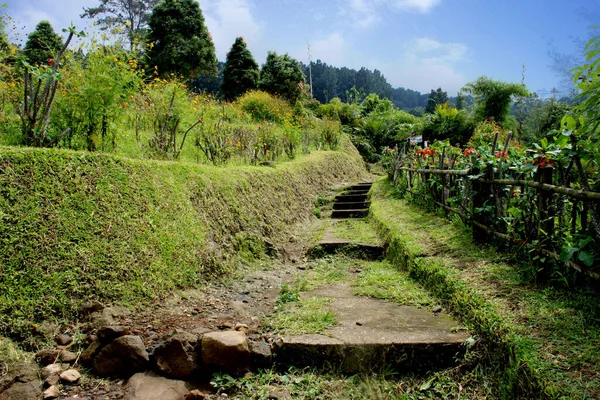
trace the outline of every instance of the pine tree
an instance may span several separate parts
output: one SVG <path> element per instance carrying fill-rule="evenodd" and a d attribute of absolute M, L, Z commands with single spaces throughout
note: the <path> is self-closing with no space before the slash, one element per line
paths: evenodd
<path fill-rule="evenodd" d="M 242 37 L 237 37 L 228 54 L 223 73 L 223 80 L 221 86 L 225 100 L 233 100 L 249 90 L 257 88 L 259 77 L 259 68 L 251 53 L 248 49 L 244 40 Z"/>
<path fill-rule="evenodd" d="M 151 47 L 148 55 L 150 66 L 155 67 L 162 76 L 174 73 L 188 79 L 192 79 L 202 74 L 217 75 L 217 62 L 214 44 L 206 26 L 203 15 L 198 3 L 193 0 L 164 0 L 154 8 L 149 20 L 150 31 L 148 37 Z"/>
<path fill-rule="evenodd" d="M 28 39 L 23 52 L 28 62 L 33 65 L 40 65 L 49 63 L 49 60 L 55 58 L 62 46 L 62 38 L 57 34 L 55 32 L 49 21 L 44 20 L 39 23 L 38 24 L 33 32 L 28 35 Z"/>

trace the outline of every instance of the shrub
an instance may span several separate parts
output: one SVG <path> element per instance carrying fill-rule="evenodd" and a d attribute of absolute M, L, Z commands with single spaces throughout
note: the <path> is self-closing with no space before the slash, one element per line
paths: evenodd
<path fill-rule="evenodd" d="M 241 96 L 236 103 L 240 108 L 250 115 L 253 120 L 257 122 L 262 122 L 266 121 L 270 122 L 279 123 L 283 122 L 286 118 L 290 118 L 292 114 L 292 110 L 290 106 L 285 100 L 262 91 L 250 91 Z"/>

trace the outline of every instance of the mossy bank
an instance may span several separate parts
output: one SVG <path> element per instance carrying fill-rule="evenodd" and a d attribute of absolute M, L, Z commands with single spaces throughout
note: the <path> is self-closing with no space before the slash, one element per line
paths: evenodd
<path fill-rule="evenodd" d="M 315 196 L 325 188 L 344 182 L 357 182 L 365 173 L 362 160 L 349 141 L 345 140 L 345 150 L 334 152 L 316 152 L 274 167 L 214 167 L 182 163 L 132 160 L 107 155 L 55 150 L 0 148 L 0 335 L 25 336 L 35 331 L 36 324 L 43 320 L 75 317 L 80 303 L 89 299 L 135 305 L 147 304 L 179 288 L 193 287 L 208 278 L 226 274 L 238 255 L 249 257 L 259 256 L 283 238 L 287 228 L 311 216 Z"/>

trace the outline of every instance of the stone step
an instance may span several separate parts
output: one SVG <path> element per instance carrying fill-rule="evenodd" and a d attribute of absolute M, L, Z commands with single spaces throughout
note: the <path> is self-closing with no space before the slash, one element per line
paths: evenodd
<path fill-rule="evenodd" d="M 348 190 L 357 190 L 368 191 L 371 189 L 372 185 L 373 184 L 362 183 L 364 184 L 359 184 L 350 186 L 346 189 Z"/>
<path fill-rule="evenodd" d="M 382 260 L 385 256 L 385 248 L 381 246 L 367 243 L 357 243 L 349 240 L 341 239 L 333 239 L 329 240 L 324 240 L 320 242 L 315 246 L 308 250 L 307 255 L 312 258 L 320 258 L 327 254 L 343 254 L 354 258 L 368 260 Z"/>
<path fill-rule="evenodd" d="M 275 350 L 278 363 L 300 367 L 327 367 L 351 374 L 371 371 L 383 368 L 391 368 L 399 372 L 422 373 L 453 366 L 458 355 L 465 354 L 465 342 L 470 335 L 464 330 L 456 330 L 457 323 L 445 313 L 435 314 L 426 308 L 408 306 L 366 297 L 353 295 L 352 288 L 344 284 L 339 284 L 319 289 L 309 294 L 333 299 L 328 307 L 336 316 L 338 324 L 320 334 L 308 334 L 296 336 L 284 336 Z"/>
<path fill-rule="evenodd" d="M 333 210 L 331 216 L 332 219 L 355 218 L 363 218 L 367 216 L 369 212 L 369 211 L 368 207 L 364 209 L 357 209 L 337 210 Z"/>
<path fill-rule="evenodd" d="M 335 202 L 333 205 L 333 209 L 336 210 L 348 210 L 363 209 L 367 208 L 368 210 L 370 203 L 368 202 Z"/>
<path fill-rule="evenodd" d="M 367 195 L 369 192 L 369 190 L 348 190 L 343 192 L 343 195 Z"/>
<path fill-rule="evenodd" d="M 343 194 L 335 197 L 335 202 L 363 202 L 367 201 L 367 194 Z"/>

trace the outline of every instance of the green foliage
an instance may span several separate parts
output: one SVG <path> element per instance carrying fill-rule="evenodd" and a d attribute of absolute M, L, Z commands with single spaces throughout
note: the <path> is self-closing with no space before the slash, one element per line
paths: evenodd
<path fill-rule="evenodd" d="M 193 0 L 164 0 L 155 6 L 148 22 L 150 29 L 148 40 L 151 47 L 148 53 L 149 65 L 157 69 L 160 75 L 165 76 L 176 74 L 190 80 L 201 74 L 211 75 L 217 75 L 217 62 L 214 45 L 211 36 L 206 27 L 204 18 L 198 3 Z"/>
<path fill-rule="evenodd" d="M 474 126 L 472 121 L 468 117 L 465 111 L 461 111 L 451 107 L 447 102 L 436 106 L 434 114 L 429 114 L 424 117 L 419 127 L 419 129 L 425 141 L 432 142 L 436 140 L 448 140 L 453 144 L 464 146 L 473 133 Z"/>
<path fill-rule="evenodd" d="M 432 89 L 429 95 L 426 106 L 424 112 L 431 114 L 435 112 L 438 105 L 442 105 L 448 102 L 448 97 L 446 92 L 442 91 L 439 87 L 436 91 Z"/>
<path fill-rule="evenodd" d="M 571 106 L 567 103 L 552 99 L 545 101 L 539 101 L 529 110 L 524 129 L 521 139 L 527 143 L 532 143 L 546 136 L 551 131 L 560 129 L 562 118 L 570 112 Z"/>
<path fill-rule="evenodd" d="M 237 101 L 238 106 L 250 115 L 255 122 L 266 122 L 280 123 L 287 119 L 291 118 L 293 112 L 289 104 L 280 98 L 263 91 L 250 91 L 241 96 Z"/>
<path fill-rule="evenodd" d="M 133 49 L 135 42 L 144 40 L 147 33 L 148 23 L 151 11 L 159 2 L 159 0 L 99 0 L 100 4 L 96 7 L 83 7 L 84 12 L 80 18 L 86 18 L 95 19 L 102 30 L 111 30 L 115 32 L 121 32 L 127 35 L 130 47 Z"/>
<path fill-rule="evenodd" d="M 229 100 L 233 100 L 246 92 L 257 88 L 259 77 L 259 68 L 251 53 L 248 49 L 244 40 L 242 37 L 238 37 L 229 51 L 223 72 L 223 80 L 221 86 L 223 93 L 224 99 Z"/>
<path fill-rule="evenodd" d="M 303 92 L 303 88 L 305 81 L 305 77 L 302 71 L 301 64 L 287 54 L 279 56 L 276 52 L 270 51 L 268 54 L 267 59 L 260 72 L 260 77 L 259 88 L 269 93 L 281 96 L 292 104 L 298 100 Z"/>
<path fill-rule="evenodd" d="M 38 23 L 38 24 L 33 32 L 28 35 L 28 39 L 24 48 L 23 53 L 28 63 L 35 66 L 48 65 L 52 65 L 50 60 L 56 58 L 62 46 L 62 38 L 57 34 L 55 32 L 49 21 L 45 20 Z"/>
<path fill-rule="evenodd" d="M 510 108 L 511 102 L 514 97 L 526 97 L 531 95 L 525 86 L 521 84 L 509 83 L 498 81 L 494 81 L 484 76 L 480 76 L 476 81 L 468 83 L 463 90 L 468 93 L 472 94 L 476 99 L 475 108 L 475 117 L 477 122 L 488 120 L 494 121 L 504 126 L 509 123 L 508 119 L 510 112 Z"/>
<path fill-rule="evenodd" d="M 374 112 L 384 113 L 393 110 L 393 104 L 390 100 L 386 99 L 380 99 L 378 95 L 374 93 L 369 95 L 361 102 L 360 106 L 362 115 L 366 116 Z"/>

